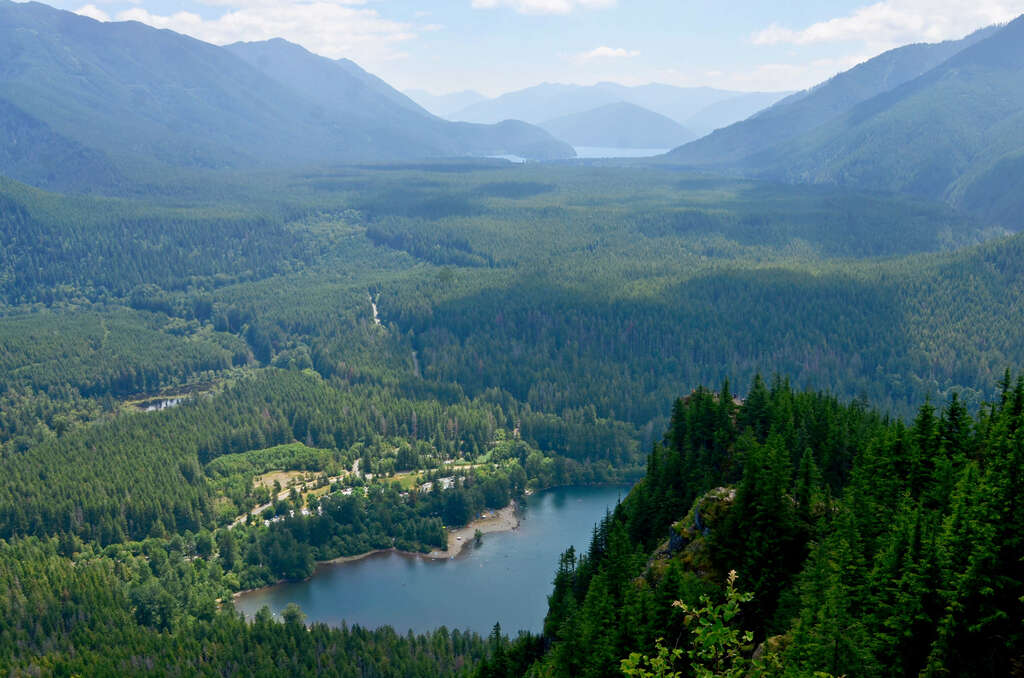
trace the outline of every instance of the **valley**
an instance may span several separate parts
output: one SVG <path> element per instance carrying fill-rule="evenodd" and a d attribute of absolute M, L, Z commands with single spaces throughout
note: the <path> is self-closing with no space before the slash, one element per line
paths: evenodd
<path fill-rule="evenodd" d="M 953 393 L 972 411 L 995 399 L 1004 368 L 1023 360 L 1020 238 L 935 202 L 692 175 L 664 169 L 509 166 L 482 162 L 457 168 L 353 169 L 338 177 L 293 177 L 288 197 L 253 197 L 278 244 L 244 277 L 225 278 L 192 254 L 194 233 L 219 240 L 219 256 L 246 256 L 245 211 L 227 220 L 195 210 L 173 215 L 171 223 L 202 225 L 176 231 L 146 220 L 132 238 L 163 232 L 159 266 L 137 269 L 134 288 L 80 266 L 74 238 L 64 240 L 67 266 L 48 266 L 50 281 L 8 278 L 8 313 L 0 319 L 7 364 L 29 367 L 5 372 L 0 535 L 44 549 L 50 539 L 65 539 L 74 562 L 138 564 L 175 558 L 177 574 L 154 575 L 191 580 L 188 608 L 170 602 L 164 622 L 135 616 L 141 627 L 172 628 L 238 591 L 321 591 L 319 563 L 377 552 L 435 553 L 468 532 L 455 529 L 529 491 L 636 481 L 671 420 L 671 403 L 688 384 L 727 382 L 741 395 L 757 374 L 785 373 L 793 384 L 910 417 L 928 397 L 944 403 Z M 6 218 L 62 234 L 62 209 L 91 210 L 92 200 L 12 190 Z M 180 393 L 183 385 L 216 382 L 213 391 L 159 411 L 125 414 L 115 399 L 139 392 Z M 358 561 L 360 576 L 404 577 L 391 554 Z M 27 316 L 19 307 L 60 290 L 47 311 Z M 130 249 L 113 250 L 106 271 L 132 256 Z M 368 617 L 422 629 L 412 617 Z M 104 229 L 97 225 L 87 247 L 103 247 Z M 494 610 L 474 628 L 481 633 L 498 620 Z M 259 207 L 266 200 L 280 201 L 276 218 Z M 191 283 L 178 284 L 173 271 L 191 269 Z M 283 598 L 275 598 L 275 612 L 291 619 Z M 402 587 L 393 582 L 369 585 L 375 592 Z M 322 620 L 307 594 L 294 594 Z"/>
<path fill-rule="evenodd" d="M 216 44 L 157 27 L 139 7 L 124 22 L 94 5 L 73 11 L 0 1 L 0 674 L 540 678 L 1017 677 L 1024 669 L 1024 514 L 1024 243 L 1020 173 L 1024 17 L 949 39 L 889 49 L 808 88 L 544 83 L 489 96 L 467 89 L 438 97 L 419 86 L 400 90 L 350 60 L 221 24 Z M 622 12 L 616 3 L 570 3 L 552 16 L 506 3 L 473 3 L 476 19 L 502 10 L 511 22 L 578 21 L 579 12 Z M 648 52 L 608 46 L 558 57 L 566 69 L 644 63 Z M 396 46 L 447 30 L 420 13 L 387 27 Z M 394 7 L 317 7 L 374 24 Z M 390 51 L 376 63 L 425 75 L 433 66 Z M 211 30 L 208 15 L 165 17 Z"/>

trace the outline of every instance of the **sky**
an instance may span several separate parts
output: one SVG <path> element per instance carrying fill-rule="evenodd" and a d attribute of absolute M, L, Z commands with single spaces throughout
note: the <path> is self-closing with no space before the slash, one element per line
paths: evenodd
<path fill-rule="evenodd" d="M 56 0 L 48 3 L 100 20 L 135 20 L 218 44 L 283 37 L 327 58 L 348 58 L 402 90 L 423 89 L 436 94 L 472 89 L 491 96 L 545 82 L 588 84 L 605 81 L 634 85 L 656 82 L 682 86 L 707 86 L 746 91 L 802 90 L 897 45 L 959 38 L 983 26 L 1009 21 L 1024 12 L 1024 0 L 882 0 L 872 4 L 851 0 L 779 0 L 769 3 L 758 0 L 442 0 L 430 2 L 404 0 Z"/>

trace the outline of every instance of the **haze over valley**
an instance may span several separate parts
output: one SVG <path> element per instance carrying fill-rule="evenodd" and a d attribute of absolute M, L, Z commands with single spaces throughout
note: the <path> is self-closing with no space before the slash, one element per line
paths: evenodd
<path fill-rule="evenodd" d="M 591 0 L 452 0 L 425 7 L 403 2 L 120 0 L 84 5 L 0 2 L 0 675 L 135 675 L 531 678 L 621 676 L 847 678 L 1019 676 L 1024 666 L 1024 219 L 1024 3 L 741 4 L 729 21 L 701 4 Z"/>

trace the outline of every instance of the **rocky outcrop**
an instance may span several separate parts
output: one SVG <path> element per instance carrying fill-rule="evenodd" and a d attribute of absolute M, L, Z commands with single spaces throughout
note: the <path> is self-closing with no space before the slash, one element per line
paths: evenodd
<path fill-rule="evenodd" d="M 728 512 L 735 500 L 736 492 L 735 488 L 719 487 L 708 492 L 695 501 L 689 512 L 679 521 L 671 526 L 669 538 L 653 553 L 648 565 L 647 576 L 659 577 L 673 559 L 682 561 L 686 569 L 706 579 L 720 579 L 720 573 L 714 570 L 709 551 L 709 539 L 715 528 Z"/>

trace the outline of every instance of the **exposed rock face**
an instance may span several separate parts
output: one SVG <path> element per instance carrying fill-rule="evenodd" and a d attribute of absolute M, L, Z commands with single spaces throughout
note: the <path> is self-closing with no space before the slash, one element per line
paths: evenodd
<path fill-rule="evenodd" d="M 708 492 L 698 499 L 686 516 L 672 526 L 669 537 L 653 554 L 648 567 L 648 574 L 659 578 L 671 560 L 676 559 L 681 561 L 687 569 L 706 579 L 718 579 L 720 574 L 714 570 L 708 550 L 708 540 L 714 529 L 728 512 L 734 503 L 736 492 L 735 488 L 719 487 Z"/>

